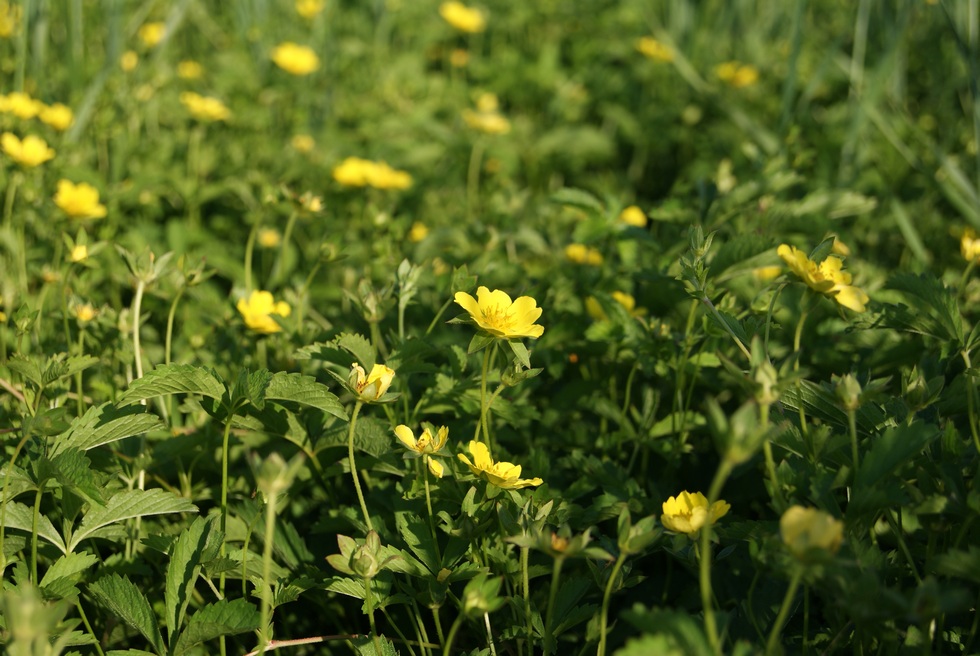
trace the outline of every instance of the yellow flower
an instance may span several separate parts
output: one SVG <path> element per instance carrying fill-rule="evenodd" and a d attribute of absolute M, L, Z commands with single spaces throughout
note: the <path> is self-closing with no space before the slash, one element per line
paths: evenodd
<path fill-rule="evenodd" d="M 166 26 L 164 22 L 151 22 L 145 24 L 139 28 L 138 35 L 143 44 L 148 48 L 156 47 L 164 38 L 166 34 Z"/>
<path fill-rule="evenodd" d="M 187 80 L 196 80 L 202 77 L 204 72 L 202 65 L 196 61 L 190 60 L 183 60 L 178 63 L 176 70 L 176 72 L 179 78 Z"/>
<path fill-rule="evenodd" d="M 0 38 L 8 38 L 13 36 L 18 26 L 21 14 L 21 8 L 17 5 L 12 5 L 4 0 L 0 0 Z"/>
<path fill-rule="evenodd" d="M 194 118 L 207 122 L 220 121 L 226 121 L 231 115 L 230 111 L 219 99 L 211 97 L 205 97 L 193 92 L 182 92 L 179 97 L 180 101 L 188 110 Z"/>
<path fill-rule="evenodd" d="M 783 269 L 780 265 L 772 265 L 771 266 L 757 267 L 752 272 L 754 277 L 761 282 L 768 282 L 778 277 L 782 273 Z"/>
<path fill-rule="evenodd" d="M 124 52 L 120 59 L 120 66 L 124 72 L 130 72 L 136 68 L 139 62 L 139 56 L 134 50 L 129 50 Z"/>
<path fill-rule="evenodd" d="M 751 85 L 757 82 L 759 77 L 759 72 L 755 67 L 747 64 L 742 64 L 737 61 L 729 61 L 718 65 L 715 70 L 717 77 L 721 80 L 736 88 L 740 88 Z"/>
<path fill-rule="evenodd" d="M 661 522 L 666 529 L 678 533 L 684 533 L 693 539 L 698 535 L 701 528 L 706 525 L 712 525 L 729 512 L 730 504 L 722 500 L 716 501 L 709 506 L 707 498 L 700 492 L 692 494 L 684 490 L 677 497 L 672 496 L 662 505 L 663 513 L 661 517 Z"/>
<path fill-rule="evenodd" d="M 842 260 L 832 254 L 818 264 L 812 261 L 801 250 L 783 243 L 777 250 L 777 254 L 785 261 L 792 271 L 812 289 L 827 296 L 831 296 L 841 305 L 857 312 L 864 312 L 870 299 L 864 291 L 857 287 L 851 285 L 852 275 L 842 270 Z"/>
<path fill-rule="evenodd" d="M 448 428 L 444 426 L 440 427 L 433 438 L 431 428 L 424 425 L 422 434 L 416 439 L 411 429 L 405 425 L 398 425 L 394 430 L 396 437 L 411 453 L 407 457 L 423 457 L 431 473 L 438 478 L 443 477 L 444 469 L 442 464 L 429 456 L 441 450 L 446 444 L 448 437 Z"/>
<path fill-rule="evenodd" d="M 252 330 L 264 334 L 279 333 L 283 328 L 271 317 L 275 316 L 288 317 L 291 312 L 291 307 L 284 301 L 275 302 L 271 292 L 254 290 L 247 300 L 243 298 L 239 299 L 236 306 L 238 310 L 243 316 L 246 326 Z"/>
<path fill-rule="evenodd" d="M 49 147 L 43 139 L 34 135 L 28 135 L 22 140 L 10 132 L 4 132 L 0 137 L 0 146 L 9 157 L 23 166 L 33 168 L 55 157 L 55 151 Z"/>
<path fill-rule="evenodd" d="M 534 323 L 541 315 L 543 310 L 538 307 L 534 298 L 525 295 L 512 301 L 508 294 L 500 290 L 490 291 L 486 286 L 479 286 L 476 299 L 466 292 L 457 292 L 454 297 L 455 302 L 465 310 L 480 329 L 495 337 L 506 339 L 527 337 L 538 338 L 544 333 L 544 327 Z"/>
<path fill-rule="evenodd" d="M 94 319 L 97 315 L 97 311 L 89 302 L 84 304 L 76 305 L 72 308 L 72 312 L 79 321 L 85 323 Z"/>
<path fill-rule="evenodd" d="M 292 137 L 291 142 L 292 147 L 299 152 L 304 153 L 312 152 L 315 146 L 315 142 L 312 136 L 304 134 L 297 134 Z"/>
<path fill-rule="evenodd" d="M 565 249 L 566 258 L 573 263 L 594 266 L 600 266 L 603 262 L 603 255 L 596 249 L 582 244 L 574 243 L 568 245 Z"/>
<path fill-rule="evenodd" d="M 839 550 L 843 537 L 843 523 L 824 511 L 795 505 L 787 509 L 780 519 L 780 532 L 783 541 L 795 557 L 804 560 L 823 551 L 833 555 Z"/>
<path fill-rule="evenodd" d="M 404 171 L 394 169 L 384 162 L 379 162 L 369 169 L 368 182 L 369 185 L 378 189 L 395 189 L 402 190 L 411 187 L 413 180 L 410 174 Z"/>
<path fill-rule="evenodd" d="M 12 92 L 5 96 L 0 104 L 0 111 L 11 114 L 21 119 L 27 120 L 35 117 L 44 109 L 45 105 L 41 102 L 22 92 Z"/>
<path fill-rule="evenodd" d="M 278 247 L 281 243 L 281 235 L 278 230 L 271 228 L 260 228 L 257 234 L 257 239 L 260 246 L 264 248 L 273 248 Z"/>
<path fill-rule="evenodd" d="M 411 227 L 408 233 L 408 237 L 409 241 L 416 243 L 425 239 L 429 232 L 428 226 L 420 222 L 414 222 Z"/>
<path fill-rule="evenodd" d="M 465 454 L 457 454 L 459 459 L 467 465 L 475 476 L 503 489 L 519 489 L 531 486 L 537 486 L 543 483 L 541 478 L 524 479 L 520 478 L 522 467 L 508 462 L 494 462 L 486 444 L 471 440 L 468 445 L 469 452 L 473 458 L 472 462 Z"/>
<path fill-rule="evenodd" d="M 332 175 L 337 182 L 347 186 L 366 186 L 370 168 L 374 165 L 371 161 L 356 157 L 348 157 L 333 169 Z"/>
<path fill-rule="evenodd" d="M 980 259 L 980 239 L 972 228 L 968 228 L 964 232 L 961 238 L 961 251 L 963 258 L 970 262 Z"/>
<path fill-rule="evenodd" d="M 658 41 L 652 37 L 646 36 L 640 38 L 637 42 L 636 49 L 645 56 L 656 61 L 665 62 L 669 62 L 673 61 L 675 56 L 672 48 Z"/>
<path fill-rule="evenodd" d="M 371 402 L 380 399 L 387 391 L 395 375 L 395 371 L 383 364 L 375 364 L 368 375 L 359 363 L 353 363 L 348 382 L 361 401 Z"/>
<path fill-rule="evenodd" d="M 394 169 L 384 162 L 376 162 L 356 157 L 348 157 L 333 169 L 333 176 L 336 181 L 347 186 L 370 186 L 380 189 L 405 189 L 411 186 L 413 181 L 411 175 L 406 172 Z"/>
<path fill-rule="evenodd" d="M 449 58 L 450 65 L 455 68 L 463 68 L 468 65 L 470 58 L 469 52 L 465 49 L 457 48 L 451 51 Z"/>
<path fill-rule="evenodd" d="M 42 122 L 50 126 L 59 131 L 67 130 L 71 125 L 73 121 L 73 112 L 69 107 L 61 103 L 55 103 L 55 104 L 45 107 L 40 111 L 39 118 Z"/>
<path fill-rule="evenodd" d="M 297 76 L 308 75 L 319 68 L 319 59 L 311 48 L 290 42 L 284 42 L 273 49 L 271 57 L 274 63 L 279 67 L 289 73 Z"/>
<path fill-rule="evenodd" d="M 77 244 L 72 249 L 69 256 L 69 260 L 73 263 L 77 263 L 84 262 L 90 255 L 86 244 Z"/>
<path fill-rule="evenodd" d="M 632 317 L 638 317 L 645 314 L 645 308 L 635 308 L 636 302 L 634 296 L 618 290 L 611 293 L 612 298 L 622 306 Z M 588 313 L 594 320 L 599 321 L 609 319 L 596 298 L 590 296 L 586 299 L 585 306 Z"/>
<path fill-rule="evenodd" d="M 441 4 L 439 8 L 439 12 L 442 18 L 454 28 L 460 31 L 468 33 L 478 33 L 483 32 L 486 28 L 486 19 L 482 12 L 478 9 L 469 7 L 458 1 L 448 1 Z"/>
<path fill-rule="evenodd" d="M 618 218 L 620 222 L 624 223 L 631 226 L 642 228 L 646 226 L 648 222 L 648 218 L 642 209 L 634 205 L 632 205 L 622 210 Z"/>
<path fill-rule="evenodd" d="M 498 112 L 499 105 L 496 95 L 484 92 L 477 100 L 477 110 L 464 109 L 462 113 L 463 121 L 471 128 L 489 134 L 508 134 L 511 128 L 509 120 Z"/>
<path fill-rule="evenodd" d="M 296 12 L 302 17 L 306 19 L 312 19 L 322 12 L 325 6 L 324 0 L 296 0 L 295 7 Z"/>
<path fill-rule="evenodd" d="M 80 219 L 96 219 L 105 217 L 107 213 L 106 207 L 99 203 L 99 191 L 94 187 L 84 182 L 76 184 L 63 178 L 57 184 L 57 188 L 54 198 L 55 204 L 71 218 Z"/>

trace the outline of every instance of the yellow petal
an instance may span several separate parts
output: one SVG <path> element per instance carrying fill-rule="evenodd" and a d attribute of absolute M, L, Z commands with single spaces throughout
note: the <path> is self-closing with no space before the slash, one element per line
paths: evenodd
<path fill-rule="evenodd" d="M 406 447 L 412 450 L 416 450 L 417 442 L 411 429 L 405 425 L 398 425 L 394 430 L 397 439 Z"/>

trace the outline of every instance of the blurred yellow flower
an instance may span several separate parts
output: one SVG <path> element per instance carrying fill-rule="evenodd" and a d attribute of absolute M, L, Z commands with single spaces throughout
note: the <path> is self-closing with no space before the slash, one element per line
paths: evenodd
<path fill-rule="evenodd" d="M 39 118 L 42 122 L 59 131 L 67 130 L 71 125 L 73 121 L 73 112 L 69 107 L 61 103 L 56 103 L 42 109 L 39 114 Z"/>
<path fill-rule="evenodd" d="M 780 533 L 783 541 L 795 557 L 804 560 L 809 556 L 818 555 L 822 552 L 834 554 L 839 550 L 843 537 L 843 523 L 827 513 L 817 509 L 794 505 L 787 509 L 780 519 Z"/>
<path fill-rule="evenodd" d="M 706 525 L 712 525 L 729 512 L 730 504 L 722 500 L 716 501 L 709 506 L 707 498 L 700 492 L 692 494 L 684 490 L 677 497 L 672 496 L 662 505 L 663 513 L 660 521 L 667 530 L 677 533 L 684 533 L 693 539 L 698 535 L 701 528 Z"/>
<path fill-rule="evenodd" d="M 71 218 L 80 219 L 96 219 L 105 217 L 107 213 L 106 207 L 99 202 L 99 191 L 93 186 L 83 182 L 77 184 L 65 179 L 58 180 L 54 201 L 57 206 Z"/>
<path fill-rule="evenodd" d="M 648 218 L 642 209 L 635 205 L 631 205 L 622 210 L 618 217 L 619 221 L 628 225 L 641 228 L 645 227 L 648 222 Z"/>
<path fill-rule="evenodd" d="M 43 139 L 34 135 L 28 135 L 22 140 L 12 133 L 4 132 L 0 137 L 0 146 L 9 157 L 23 166 L 33 168 L 55 157 L 55 151 L 49 147 Z"/>
<path fill-rule="evenodd" d="M 464 109 L 461 116 L 470 128 L 489 134 L 506 134 L 510 132 L 511 126 L 508 119 L 499 113 L 499 104 L 496 94 L 484 93 L 477 98 L 477 110 Z"/>
<path fill-rule="evenodd" d="M 359 363 L 353 363 L 349 378 L 349 384 L 361 401 L 371 402 L 380 399 L 387 391 L 395 375 L 395 371 L 383 364 L 375 364 L 368 375 Z"/>
<path fill-rule="evenodd" d="M 758 81 L 759 75 L 758 71 L 754 66 L 747 64 L 742 64 L 737 61 L 729 61 L 718 65 L 715 69 L 715 73 L 719 79 L 735 88 L 740 88 L 752 85 Z"/>
<path fill-rule="evenodd" d="M 980 257 L 980 239 L 972 228 L 967 228 L 962 235 L 960 243 L 962 256 L 968 261 L 977 261 Z"/>
<path fill-rule="evenodd" d="M 292 137 L 291 142 L 292 147 L 299 152 L 304 153 L 312 152 L 315 146 L 315 142 L 312 136 L 305 134 L 297 134 Z"/>
<path fill-rule="evenodd" d="M 166 34 L 166 24 L 163 22 L 150 22 L 141 26 L 138 31 L 138 36 L 144 45 L 148 48 L 156 47 L 164 38 Z"/>
<path fill-rule="evenodd" d="M 636 308 L 636 302 L 633 296 L 624 292 L 616 290 L 610 294 L 612 298 L 624 308 L 632 317 L 639 317 L 646 313 L 645 308 Z M 596 298 L 591 296 L 586 299 L 585 305 L 587 313 L 596 321 L 608 320 L 608 318 L 601 305 Z"/>
<path fill-rule="evenodd" d="M 478 9 L 469 7 L 462 3 L 457 1 L 448 1 L 441 4 L 439 8 L 439 12 L 442 18 L 451 26 L 460 31 L 468 33 L 478 33 L 483 32 L 486 28 L 486 19 L 482 12 Z"/>
<path fill-rule="evenodd" d="M 832 252 L 839 255 L 846 257 L 851 254 L 851 250 L 845 243 L 835 236 L 834 241 L 832 247 Z"/>
<path fill-rule="evenodd" d="M 864 291 L 857 287 L 851 285 L 852 277 L 850 273 L 842 271 L 842 260 L 832 254 L 818 264 L 810 260 L 804 252 L 790 245 L 782 244 L 777 248 L 777 253 L 787 264 L 794 273 L 814 291 L 832 297 L 841 305 L 857 312 L 864 312 L 870 299 Z"/>
<path fill-rule="evenodd" d="M 429 232 L 428 226 L 421 222 L 414 222 L 411 227 L 408 233 L 408 238 L 410 242 L 416 243 L 425 239 Z"/>
<path fill-rule="evenodd" d="M 299 76 L 308 75 L 319 68 L 319 59 L 311 48 L 290 42 L 284 42 L 273 49 L 271 56 L 274 63 L 280 68 L 291 74 Z"/>
<path fill-rule="evenodd" d="M 665 62 L 669 62 L 673 61 L 675 56 L 672 48 L 652 37 L 646 36 L 640 38 L 636 44 L 636 49 L 645 56 L 656 61 Z"/>
<path fill-rule="evenodd" d="M 139 56 L 134 50 L 129 50 L 124 52 L 120 59 L 120 66 L 124 72 L 130 72 L 136 68 L 139 62 Z"/>
<path fill-rule="evenodd" d="M 0 38 L 8 38 L 14 35 L 17 29 L 20 20 L 21 14 L 20 6 L 6 2 L 5 0 L 0 0 Z"/>
<path fill-rule="evenodd" d="M 396 437 L 400 443 L 410 451 L 410 457 L 423 457 L 431 473 L 438 478 L 443 477 L 444 469 L 442 464 L 429 456 L 438 452 L 446 445 L 448 438 L 448 429 L 445 425 L 438 429 L 434 437 L 429 426 L 423 426 L 423 433 L 417 438 L 409 427 L 405 425 L 398 425 L 394 430 Z"/>
<path fill-rule="evenodd" d="M 257 235 L 257 240 L 260 246 L 264 248 L 277 248 L 281 243 L 281 235 L 279 231 L 273 228 L 259 228 Z"/>
<path fill-rule="evenodd" d="M 519 489 L 531 486 L 537 486 L 543 483 L 542 478 L 521 479 L 522 466 L 502 461 L 494 462 L 486 444 L 471 440 L 468 445 L 469 454 L 473 457 L 472 462 L 465 454 L 457 454 L 458 458 L 467 465 L 475 476 L 503 489 Z"/>
<path fill-rule="evenodd" d="M 500 290 L 490 291 L 486 286 L 480 286 L 477 291 L 477 299 L 465 292 L 457 292 L 454 296 L 454 301 L 464 309 L 480 329 L 494 337 L 506 339 L 527 337 L 538 338 L 544 333 L 544 327 L 535 323 L 543 311 L 532 297 L 523 296 L 512 301 L 509 295 Z"/>
<path fill-rule="evenodd" d="M 451 66 L 455 68 L 463 68 L 468 65 L 470 58 L 469 52 L 465 49 L 457 48 L 451 51 L 449 59 Z"/>
<path fill-rule="evenodd" d="M 203 76 L 204 70 L 202 65 L 196 61 L 192 60 L 182 60 L 177 64 L 176 73 L 179 78 L 187 80 L 195 80 L 199 79 Z"/>
<path fill-rule="evenodd" d="M 406 172 L 394 169 L 384 162 L 376 162 L 356 157 L 348 157 L 333 169 L 333 177 L 339 183 L 348 186 L 370 186 L 380 189 L 408 189 L 413 182 L 411 175 Z"/>
<path fill-rule="evenodd" d="M 324 0 L 296 0 L 295 7 L 296 12 L 302 17 L 306 19 L 312 19 L 322 12 L 325 6 Z"/>
<path fill-rule="evenodd" d="M 85 323 L 94 319 L 97 315 L 97 311 L 89 302 L 84 304 L 78 304 L 73 306 L 72 311 L 76 318 L 81 322 Z"/>
<path fill-rule="evenodd" d="M 236 307 L 242 315 L 246 325 L 250 329 L 259 333 L 268 334 L 280 332 L 283 328 L 271 317 L 275 316 L 288 317 L 291 312 L 291 307 L 284 301 L 275 301 L 271 292 L 254 290 L 247 299 L 243 298 L 238 300 Z"/>
<path fill-rule="evenodd" d="M 80 263 L 85 261 L 90 255 L 86 244 L 77 244 L 72 249 L 69 256 L 69 260 L 73 263 Z"/>
<path fill-rule="evenodd" d="M 758 267 L 752 270 L 753 275 L 759 282 L 768 282 L 778 277 L 783 272 L 783 267 L 776 265 L 772 265 L 768 266 Z"/>
<path fill-rule="evenodd" d="M 600 266 L 603 262 L 603 255 L 596 249 L 583 244 L 573 243 L 565 247 L 565 255 L 568 260 L 574 263 L 592 266 Z"/>
<path fill-rule="evenodd" d="M 188 110 L 194 118 L 207 122 L 220 121 L 226 121 L 231 115 L 230 110 L 225 106 L 223 102 L 216 98 L 202 96 L 194 92 L 182 92 L 179 97 L 180 101 Z"/>
<path fill-rule="evenodd" d="M 5 96 L 0 104 L 0 112 L 12 114 L 21 119 L 27 120 L 36 117 L 45 107 L 43 103 L 33 98 L 28 94 L 21 92 L 11 92 Z"/>

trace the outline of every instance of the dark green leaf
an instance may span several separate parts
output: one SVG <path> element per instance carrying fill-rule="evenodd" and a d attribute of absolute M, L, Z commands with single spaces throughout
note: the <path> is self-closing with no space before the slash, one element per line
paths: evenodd
<path fill-rule="evenodd" d="M 126 405 L 155 397 L 179 393 L 197 394 L 216 399 L 221 399 L 225 391 L 225 386 L 212 371 L 202 367 L 180 364 L 172 364 L 159 366 L 133 382 L 119 400 L 119 405 Z"/>
<path fill-rule="evenodd" d="M 87 450 L 163 427 L 163 422 L 156 415 L 147 413 L 145 407 L 133 405 L 122 407 L 116 407 L 107 403 L 89 408 L 83 416 L 75 419 L 67 431 L 62 434 L 55 443 L 53 450 L 55 454 L 68 448 Z"/>
<path fill-rule="evenodd" d="M 265 391 L 266 398 L 271 400 L 290 401 L 319 409 L 337 418 L 348 421 L 347 413 L 337 397 L 324 385 L 316 381 L 313 377 L 295 373 L 279 372 L 273 375 Z"/>
<path fill-rule="evenodd" d="M 167 569 L 165 595 L 167 625 L 169 630 L 170 644 L 172 648 L 183 622 L 189 600 L 199 573 L 202 556 L 214 521 L 198 516 L 190 526 L 181 532 L 170 551 L 170 560 Z"/>
<path fill-rule="evenodd" d="M 138 587 L 128 579 L 116 574 L 111 574 L 91 584 L 88 589 L 99 602 L 106 607 L 117 617 L 140 633 L 149 643 L 156 653 L 162 656 L 166 653 L 162 636 L 160 632 L 157 619 L 147 599 Z"/>
<path fill-rule="evenodd" d="M 233 635 L 253 631 L 260 627 L 261 615 L 255 607 L 244 599 L 239 598 L 231 601 L 221 600 L 202 608 L 192 616 L 179 638 L 173 651 L 173 656 L 179 656 L 198 644 L 226 635 Z"/>

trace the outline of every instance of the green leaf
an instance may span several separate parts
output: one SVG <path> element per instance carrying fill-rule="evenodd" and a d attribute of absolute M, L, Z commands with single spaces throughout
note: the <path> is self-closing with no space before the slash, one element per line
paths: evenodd
<path fill-rule="evenodd" d="M 916 423 L 909 426 L 903 425 L 888 429 L 883 435 L 874 439 L 871 448 L 863 458 L 855 478 L 855 489 L 852 498 L 859 501 L 862 491 L 873 489 L 885 476 L 895 471 L 923 449 L 930 442 L 940 434 L 936 427 L 920 423 Z"/>
<path fill-rule="evenodd" d="M 116 574 L 111 574 L 91 584 L 88 589 L 99 602 L 110 610 L 114 615 L 139 632 L 149 643 L 156 653 L 162 656 L 166 653 L 162 636 L 155 616 L 149 602 L 138 587 L 128 579 Z"/>
<path fill-rule="evenodd" d="M 964 344 L 964 327 L 955 294 L 933 275 L 901 272 L 895 274 L 888 279 L 885 287 L 900 291 L 918 300 L 917 306 L 922 305 L 932 309 L 932 315 L 938 324 L 939 329 L 937 336 L 944 339 L 953 340 L 960 345 Z"/>
<path fill-rule="evenodd" d="M 10 370 L 19 374 L 39 388 L 43 386 L 43 375 L 38 362 L 36 358 L 30 358 L 19 353 L 15 353 L 7 360 L 6 365 Z"/>
<path fill-rule="evenodd" d="M 87 450 L 163 427 L 162 419 L 153 414 L 147 413 L 145 407 L 134 405 L 116 407 L 107 403 L 87 409 L 84 415 L 75 419 L 67 431 L 58 438 L 53 447 L 54 455 L 68 448 Z"/>
<path fill-rule="evenodd" d="M 119 405 L 127 405 L 151 398 L 178 393 L 187 393 L 196 394 L 220 400 L 225 393 L 225 386 L 212 371 L 202 367 L 180 364 L 172 364 L 159 366 L 133 382 L 119 400 Z"/>
<path fill-rule="evenodd" d="M 105 505 L 106 500 L 102 490 L 96 483 L 95 474 L 91 468 L 91 461 L 80 450 L 74 448 L 63 450 L 51 459 L 56 479 L 61 484 L 89 502 L 100 506 Z"/>
<path fill-rule="evenodd" d="M 710 656 L 715 652 L 708 643 L 700 623 L 686 613 L 654 609 L 645 609 L 641 604 L 637 604 L 630 610 L 624 611 L 621 616 L 630 624 L 644 633 L 663 636 L 672 650 L 665 652 L 644 652 L 619 650 L 616 654 L 624 653 L 632 656 L 642 653 L 665 653 L 680 656 Z"/>
<path fill-rule="evenodd" d="M 196 512 L 198 508 L 188 500 L 157 488 L 143 491 L 138 489 L 119 492 L 111 498 L 105 507 L 90 509 L 83 519 L 79 527 L 72 537 L 68 551 L 73 551 L 83 540 L 96 535 L 99 529 L 124 520 L 144 516 L 182 512 Z"/>
<path fill-rule="evenodd" d="M 173 656 L 179 656 L 194 646 L 221 636 L 238 634 L 257 630 L 260 626 L 261 616 L 258 610 L 244 599 L 239 598 L 231 601 L 221 600 L 202 608 L 193 615 L 179 638 L 173 651 Z"/>
<path fill-rule="evenodd" d="M 934 571 L 941 575 L 960 578 L 970 581 L 976 584 L 980 584 L 980 548 L 971 544 L 967 550 L 951 550 L 937 557 L 934 566 Z"/>
<path fill-rule="evenodd" d="M 467 354 L 473 354 L 485 348 L 492 343 L 493 343 L 496 338 L 490 335 L 478 331 L 472 338 L 467 349 Z"/>
<path fill-rule="evenodd" d="M 605 207 L 600 200 L 590 193 L 582 189 L 566 187 L 558 190 L 551 195 L 550 200 L 555 203 L 579 208 L 584 210 L 588 210 L 600 216 L 605 214 Z"/>
<path fill-rule="evenodd" d="M 46 588 L 55 584 L 60 581 L 67 581 L 73 584 L 80 582 L 82 573 L 93 565 L 99 562 L 99 558 L 91 554 L 85 553 L 70 553 L 62 556 L 51 565 L 39 584 L 41 588 Z"/>
<path fill-rule="evenodd" d="M 377 361 L 377 354 L 375 348 L 369 340 L 361 335 L 356 333 L 341 333 L 334 341 L 338 347 L 346 351 L 355 357 L 355 359 L 361 363 L 363 367 L 369 371 Z"/>
<path fill-rule="evenodd" d="M 154 656 L 152 652 L 136 649 L 127 649 L 125 650 L 110 650 L 106 652 L 106 656 Z"/>
<path fill-rule="evenodd" d="M 165 601 L 166 607 L 166 620 L 169 631 L 170 644 L 172 648 L 183 622 L 190 596 L 199 573 L 202 556 L 207 544 L 209 534 L 213 526 L 213 522 L 203 517 L 197 517 L 190 526 L 181 532 L 170 551 L 170 558 L 166 575 Z"/>
<path fill-rule="evenodd" d="M 692 428 L 704 426 L 706 423 L 705 417 L 699 413 L 690 411 L 672 413 L 657 422 L 648 430 L 647 437 L 650 439 L 660 438 L 682 430 L 689 430 Z"/>
<path fill-rule="evenodd" d="M 62 365 L 56 368 L 49 367 L 45 374 L 45 384 L 63 378 L 70 377 L 83 370 L 100 362 L 98 357 L 86 355 L 70 356 Z"/>
<path fill-rule="evenodd" d="M 427 523 L 417 514 L 405 512 L 396 512 L 395 517 L 397 530 L 408 547 L 424 564 L 433 575 L 441 570 L 441 563 Z"/>
<path fill-rule="evenodd" d="M 31 533 L 33 522 L 33 509 L 19 502 L 8 502 L 0 511 L 3 518 L 3 526 L 8 529 L 12 528 Z M 47 516 L 42 514 L 38 517 L 37 534 L 56 546 L 63 554 L 68 552 L 63 539 Z"/>
<path fill-rule="evenodd" d="M 229 393 L 231 407 L 239 407 L 244 400 L 260 410 L 264 408 L 265 402 L 265 390 L 273 375 L 265 368 L 253 372 L 243 369 L 239 374 Z"/>
<path fill-rule="evenodd" d="M 328 388 L 311 376 L 294 373 L 279 372 L 273 375 L 265 391 L 266 399 L 282 401 L 290 401 L 318 409 L 339 419 L 348 420 L 347 413 L 336 395 L 330 392 Z"/>
<path fill-rule="evenodd" d="M 399 656 L 399 652 L 395 648 L 392 642 L 382 635 L 379 635 L 380 655 L 379 655 L 373 639 L 368 636 L 359 637 L 351 641 L 359 656 Z"/>
<path fill-rule="evenodd" d="M 507 340 L 506 342 L 517 360 L 522 364 L 525 369 L 530 369 L 529 354 L 524 344 L 518 340 Z"/>

